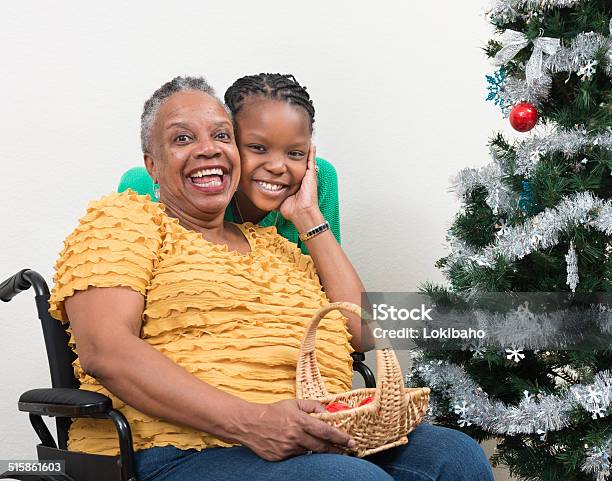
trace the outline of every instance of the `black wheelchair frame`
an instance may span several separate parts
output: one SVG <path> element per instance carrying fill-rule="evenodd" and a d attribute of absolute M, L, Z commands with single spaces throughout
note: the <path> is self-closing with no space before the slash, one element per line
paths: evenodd
<path fill-rule="evenodd" d="M 65 460 L 66 473 L 59 475 L 10 475 L 11 479 L 29 481 L 136 481 L 132 437 L 129 424 L 121 412 L 113 408 L 111 399 L 101 394 L 79 389 L 79 382 L 74 376 L 72 363 L 76 357 L 68 345 L 67 325 L 63 325 L 49 315 L 49 288 L 43 277 L 34 270 L 23 269 L 0 284 L 0 300 L 8 302 L 19 293 L 33 287 L 38 315 L 41 322 L 51 378 L 52 388 L 33 389 L 23 393 L 18 400 L 18 410 L 29 413 L 29 419 L 41 442 L 37 447 L 38 460 L 43 461 Z M 68 431 L 73 418 L 110 419 L 114 424 L 118 434 L 120 454 L 116 456 L 100 455 L 67 451 Z M 353 352 L 353 369 L 363 376 L 366 387 L 375 387 L 375 378 L 369 367 L 364 363 L 365 357 L 364 353 Z M 56 417 L 57 444 L 43 420 L 42 416 Z M 0 479 L 6 479 L 8 473 L 1 473 Z"/>

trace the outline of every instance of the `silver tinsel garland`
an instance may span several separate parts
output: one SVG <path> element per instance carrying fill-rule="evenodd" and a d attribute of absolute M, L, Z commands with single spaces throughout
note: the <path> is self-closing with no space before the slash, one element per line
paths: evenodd
<path fill-rule="evenodd" d="M 522 141 L 516 143 L 514 146 L 516 153 L 516 160 L 515 173 L 528 176 L 532 174 L 537 164 L 540 160 L 542 156 L 556 152 L 559 152 L 568 158 L 576 154 L 590 146 L 599 146 L 605 149 L 612 151 L 612 128 L 600 133 L 590 133 L 581 127 L 569 130 L 559 130 L 546 136 L 534 136 Z"/>
<path fill-rule="evenodd" d="M 595 475 L 595 481 L 605 481 L 611 478 L 610 477 L 612 472 L 611 462 L 612 464 L 612 437 L 610 437 L 601 445 L 589 449 L 587 457 L 581 468 L 583 472 Z"/>
<path fill-rule="evenodd" d="M 524 80 L 509 76 L 500 91 L 499 97 L 504 106 L 503 113 L 508 115 L 512 107 L 517 103 L 521 101 L 526 101 L 531 103 L 537 108 L 541 107 L 544 100 L 548 97 L 552 83 L 552 80 L 548 77 L 542 77 L 536 82 L 530 85 Z"/>
<path fill-rule="evenodd" d="M 593 32 L 585 32 L 577 35 L 571 42 L 570 47 L 561 47 L 555 55 L 551 56 L 547 59 L 546 66 L 552 73 L 563 72 L 578 72 L 590 62 L 594 60 L 597 52 L 602 49 L 607 55 L 607 64 L 601 67 L 608 76 L 612 75 L 612 64 L 610 55 L 612 54 L 612 36 L 604 37 L 606 36 Z M 612 24 L 611 18 L 610 24 Z"/>
<path fill-rule="evenodd" d="M 435 394 L 432 406 L 440 406 L 439 400 L 435 400 L 436 394 L 448 398 L 454 412 L 460 416 L 459 422 L 461 426 L 476 425 L 488 432 L 501 435 L 538 434 L 543 440 L 548 432 L 560 430 L 571 425 L 571 414 L 576 408 L 581 407 L 592 414 L 593 419 L 605 417 L 612 404 L 612 371 L 604 371 L 597 373 L 592 384 L 575 384 L 559 394 L 524 393 L 524 397 L 519 404 L 510 406 L 498 401 L 491 402 L 487 395 L 470 377 L 462 367 L 443 361 L 428 361 L 419 364 L 415 369 Z M 597 481 L 606 479 L 610 472 L 600 462 L 609 453 L 610 445 L 605 443 L 592 449 L 581 470 L 595 475 Z"/>
<path fill-rule="evenodd" d="M 428 361 L 417 365 L 416 370 L 435 395 L 442 395 L 447 398 L 452 406 L 465 406 L 461 413 L 462 418 L 488 432 L 503 435 L 530 434 L 542 434 L 563 429 L 571 424 L 571 414 L 576 408 L 581 407 L 591 414 L 594 419 L 605 418 L 612 403 L 612 371 L 603 371 L 596 374 L 592 384 L 575 384 L 561 394 L 539 394 L 527 393 L 518 405 L 507 405 L 499 401 L 490 401 L 487 395 L 469 376 L 462 367 L 445 361 Z"/>
<path fill-rule="evenodd" d="M 516 153 L 514 173 L 527 176 L 531 175 L 542 156 L 556 152 L 560 152 L 568 158 L 577 154 L 587 147 L 598 145 L 605 149 L 612 151 L 612 129 L 599 133 L 590 133 L 582 128 L 567 130 L 561 130 L 542 136 L 534 136 L 522 141 L 517 141 L 513 146 Z M 488 192 L 486 201 L 495 214 L 508 212 L 516 207 L 517 195 L 503 183 L 501 179 L 503 174 L 510 171 L 510 166 L 502 160 L 496 149 L 493 145 L 489 150 L 492 158 L 491 163 L 479 169 L 467 168 L 460 171 L 451 181 L 450 191 L 455 192 L 460 200 L 478 186 L 484 186 Z"/>
<path fill-rule="evenodd" d="M 480 308 L 474 308 L 464 312 L 452 311 L 440 319 L 442 325 L 448 325 L 452 322 L 464 328 L 468 326 L 486 332 L 486 341 L 479 341 L 476 345 L 472 339 L 456 343 L 457 347 L 473 350 L 475 357 L 487 350 L 502 346 L 521 346 L 520 350 L 567 349 L 585 342 L 593 342 L 594 338 L 601 341 L 612 336 L 612 311 L 607 302 L 590 305 L 588 308 L 570 310 L 566 309 L 552 309 L 545 312 L 532 313 L 528 307 L 522 306 L 502 312 L 497 312 Z M 464 298 L 469 301 L 469 294 Z"/>
<path fill-rule="evenodd" d="M 493 23 L 500 25 L 512 22 L 519 18 L 528 19 L 535 15 L 540 15 L 554 8 L 569 8 L 585 2 L 587 0 L 494 0 L 487 11 L 487 14 Z"/>
<path fill-rule="evenodd" d="M 491 145 L 489 149 L 492 162 L 483 167 L 478 169 L 468 168 L 459 171 L 455 177 L 451 179 L 451 186 L 450 191 L 455 192 L 459 200 L 463 200 L 464 196 L 472 191 L 477 187 L 482 186 L 487 190 L 487 195 L 486 202 L 495 214 L 509 212 L 516 207 L 517 195 L 507 186 L 502 181 L 503 174 L 509 170 L 511 166 L 506 160 L 504 160 L 501 153 L 495 145 Z"/>
<path fill-rule="evenodd" d="M 449 191 L 455 192 L 457 196 L 461 199 L 477 187 L 482 185 L 487 191 L 486 202 L 495 214 L 502 212 L 509 212 L 516 204 L 516 196 L 512 190 L 502 182 L 503 169 L 498 162 L 492 162 L 479 169 L 469 168 L 461 170 L 451 181 L 452 186 Z"/>
<path fill-rule="evenodd" d="M 589 192 L 581 192 L 566 197 L 554 208 L 549 208 L 538 214 L 523 224 L 505 228 L 503 232 L 498 232 L 497 238 L 494 243 L 478 251 L 469 248 L 450 233 L 447 238 L 451 251 L 449 255 L 449 265 L 457 263 L 475 263 L 480 266 L 493 267 L 495 263 L 496 258 L 500 256 L 511 262 L 520 259 L 537 250 L 551 247 L 558 244 L 560 235 L 575 225 L 592 227 L 608 235 L 612 235 L 612 201 L 599 199 Z"/>

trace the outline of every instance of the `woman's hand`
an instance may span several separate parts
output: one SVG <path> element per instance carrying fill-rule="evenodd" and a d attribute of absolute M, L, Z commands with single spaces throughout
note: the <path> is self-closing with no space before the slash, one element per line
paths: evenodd
<path fill-rule="evenodd" d="M 326 412 L 323 406 L 320 402 L 309 400 L 285 400 L 269 404 L 252 404 L 250 409 L 245 411 L 239 427 L 241 434 L 237 437 L 241 443 L 263 458 L 270 461 L 279 461 L 292 456 L 303 454 L 309 451 L 320 453 L 346 453 L 346 449 L 354 449 L 355 441 L 347 434 L 309 415 L 314 412 Z"/>
<path fill-rule="evenodd" d="M 307 165 L 307 169 L 301 183 L 300 189 L 293 195 L 285 199 L 280 207 L 280 214 L 285 218 L 296 224 L 296 220 L 303 216 L 305 213 L 310 217 L 319 212 L 318 201 L 318 184 L 316 170 L 316 148 L 312 143 L 308 154 Z"/>

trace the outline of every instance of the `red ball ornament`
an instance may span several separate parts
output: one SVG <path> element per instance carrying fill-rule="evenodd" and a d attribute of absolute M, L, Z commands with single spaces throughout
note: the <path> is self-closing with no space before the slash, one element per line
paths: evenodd
<path fill-rule="evenodd" d="M 344 403 L 340 402 L 330 402 L 325 408 L 327 411 L 333 413 L 345 410 L 351 409 L 350 406 Z"/>
<path fill-rule="evenodd" d="M 531 104 L 527 102 L 520 102 L 514 106 L 509 115 L 509 120 L 512 127 L 519 132 L 526 132 L 532 129 L 536 124 L 539 116 L 536 108 Z"/>

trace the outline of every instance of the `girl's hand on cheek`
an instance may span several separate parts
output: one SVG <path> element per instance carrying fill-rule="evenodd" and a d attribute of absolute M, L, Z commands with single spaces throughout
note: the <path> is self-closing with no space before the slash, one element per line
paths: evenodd
<path fill-rule="evenodd" d="M 312 144 L 308 154 L 307 165 L 307 169 L 303 178 L 298 192 L 284 200 L 280 207 L 280 211 L 283 216 L 298 226 L 298 220 L 304 216 L 309 217 L 320 214 L 318 204 L 318 184 L 316 170 L 316 147 Z"/>

